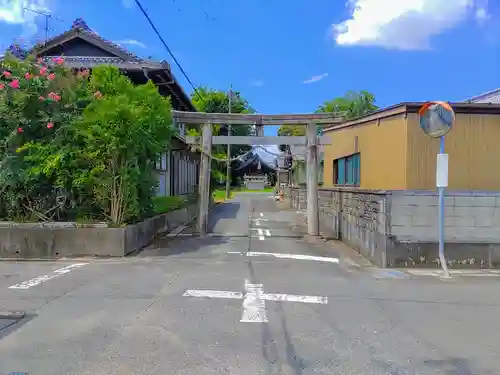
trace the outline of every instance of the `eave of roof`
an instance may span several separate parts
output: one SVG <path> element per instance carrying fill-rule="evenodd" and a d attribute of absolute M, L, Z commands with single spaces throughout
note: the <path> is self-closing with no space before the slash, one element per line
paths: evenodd
<path fill-rule="evenodd" d="M 235 171 L 239 171 L 243 169 L 256 162 L 260 161 L 261 165 L 262 167 L 262 165 L 269 169 L 273 170 L 277 170 L 277 166 L 274 166 L 270 164 L 264 160 L 256 153 L 254 153 L 251 157 L 241 162 L 241 164 L 234 168 L 232 169 Z"/>
<path fill-rule="evenodd" d="M 333 131 L 348 127 L 360 125 L 368 122 L 406 113 L 418 113 L 419 110 L 426 102 L 402 102 L 402 103 L 381 109 L 365 116 L 347 121 L 340 124 L 323 128 L 324 132 Z M 466 103 L 460 102 L 458 103 L 449 103 L 452 107 L 455 113 L 478 114 L 500 114 L 500 104 L 480 103 Z"/>
<path fill-rule="evenodd" d="M 56 46 L 78 37 L 103 49 L 108 52 L 125 60 L 142 60 L 142 59 L 126 50 L 120 46 L 110 41 L 103 38 L 95 32 L 79 27 L 73 27 L 66 31 L 48 40 L 41 46 L 35 47 L 32 51 L 39 55 L 48 51 Z"/>

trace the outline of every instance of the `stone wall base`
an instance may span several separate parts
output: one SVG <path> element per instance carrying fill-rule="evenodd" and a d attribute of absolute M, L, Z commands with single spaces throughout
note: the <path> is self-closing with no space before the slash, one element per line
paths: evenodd
<path fill-rule="evenodd" d="M 141 249 L 149 244 L 157 237 L 176 228 L 181 225 L 195 218 L 197 213 L 197 206 L 194 205 L 168 213 L 156 216 L 139 223 L 120 228 L 111 228 L 104 224 L 55 223 L 22 223 L 0 222 L 0 258 L 21 259 L 35 258 L 40 259 L 51 259 L 63 257 L 95 256 L 100 257 L 121 257 Z"/>

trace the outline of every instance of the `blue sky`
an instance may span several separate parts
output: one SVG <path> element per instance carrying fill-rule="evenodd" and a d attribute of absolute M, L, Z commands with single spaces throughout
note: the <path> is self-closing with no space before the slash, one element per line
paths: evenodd
<path fill-rule="evenodd" d="M 289 113 L 312 112 L 324 101 L 342 95 L 348 90 L 368 90 L 375 94 L 378 105 L 382 107 L 405 101 L 422 101 L 435 99 L 457 101 L 500 87 L 500 1 L 470 0 L 349 0 L 347 4 L 342 0 L 272 0 L 140 0 L 195 85 L 227 90 L 231 84 L 242 93 L 260 113 Z M 132 0 L 11 0 L 0 2 L 0 46 L 7 47 L 13 38 L 21 37 L 28 42 L 44 36 L 44 19 L 32 12 L 22 12 L 23 7 L 49 11 L 53 16 L 49 23 L 51 36 L 66 30 L 77 17 L 83 17 L 90 27 L 105 38 L 122 44 L 138 55 L 172 61 Z M 174 73 L 188 92 L 191 88 L 174 65 Z M 265 134 L 273 134 L 277 130 L 269 128 Z"/>

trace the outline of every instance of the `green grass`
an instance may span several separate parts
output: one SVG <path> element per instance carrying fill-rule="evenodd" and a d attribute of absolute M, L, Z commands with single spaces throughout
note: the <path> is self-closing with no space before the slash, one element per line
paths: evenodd
<path fill-rule="evenodd" d="M 158 197 L 153 197 L 154 211 L 156 215 L 171 212 L 184 207 L 189 203 L 190 203 L 190 199 L 184 197 L 176 196 L 156 196 Z"/>
<path fill-rule="evenodd" d="M 226 196 L 225 189 L 215 189 L 212 194 L 215 202 L 220 202 L 225 200 L 226 198 Z M 230 197 L 232 197 L 234 195 L 232 190 L 231 192 L 230 190 Z"/>
<path fill-rule="evenodd" d="M 275 187 L 266 187 L 262 190 L 254 190 L 248 189 L 241 187 L 237 187 L 233 189 L 232 189 L 235 193 L 242 192 L 274 192 Z"/>

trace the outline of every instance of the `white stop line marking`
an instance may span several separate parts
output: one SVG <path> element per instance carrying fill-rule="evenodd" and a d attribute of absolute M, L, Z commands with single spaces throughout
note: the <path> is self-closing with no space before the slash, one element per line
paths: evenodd
<path fill-rule="evenodd" d="M 267 252 L 256 252 L 251 251 L 247 252 L 228 252 L 228 254 L 235 254 L 244 255 L 252 257 L 256 257 L 263 256 L 278 258 L 283 259 L 306 260 L 324 262 L 335 263 L 339 263 L 339 259 L 337 258 L 314 256 L 305 255 L 297 254 L 271 253 Z"/>
<path fill-rule="evenodd" d="M 56 270 L 51 273 L 28 280 L 21 283 L 10 286 L 9 289 L 28 289 L 32 287 L 43 283 L 49 280 L 56 278 L 65 274 L 73 270 L 73 269 L 80 268 L 88 263 L 78 263 L 74 264 Z"/>
<path fill-rule="evenodd" d="M 252 284 L 245 280 L 245 293 L 227 291 L 205 290 L 188 290 L 182 295 L 186 297 L 198 297 L 222 299 L 244 299 L 242 304 L 243 310 L 240 322 L 248 322 L 267 323 L 268 319 L 265 305 L 265 301 L 287 302 L 291 302 L 315 304 L 328 304 L 328 297 L 299 295 L 286 294 L 264 293 L 262 284 Z"/>

